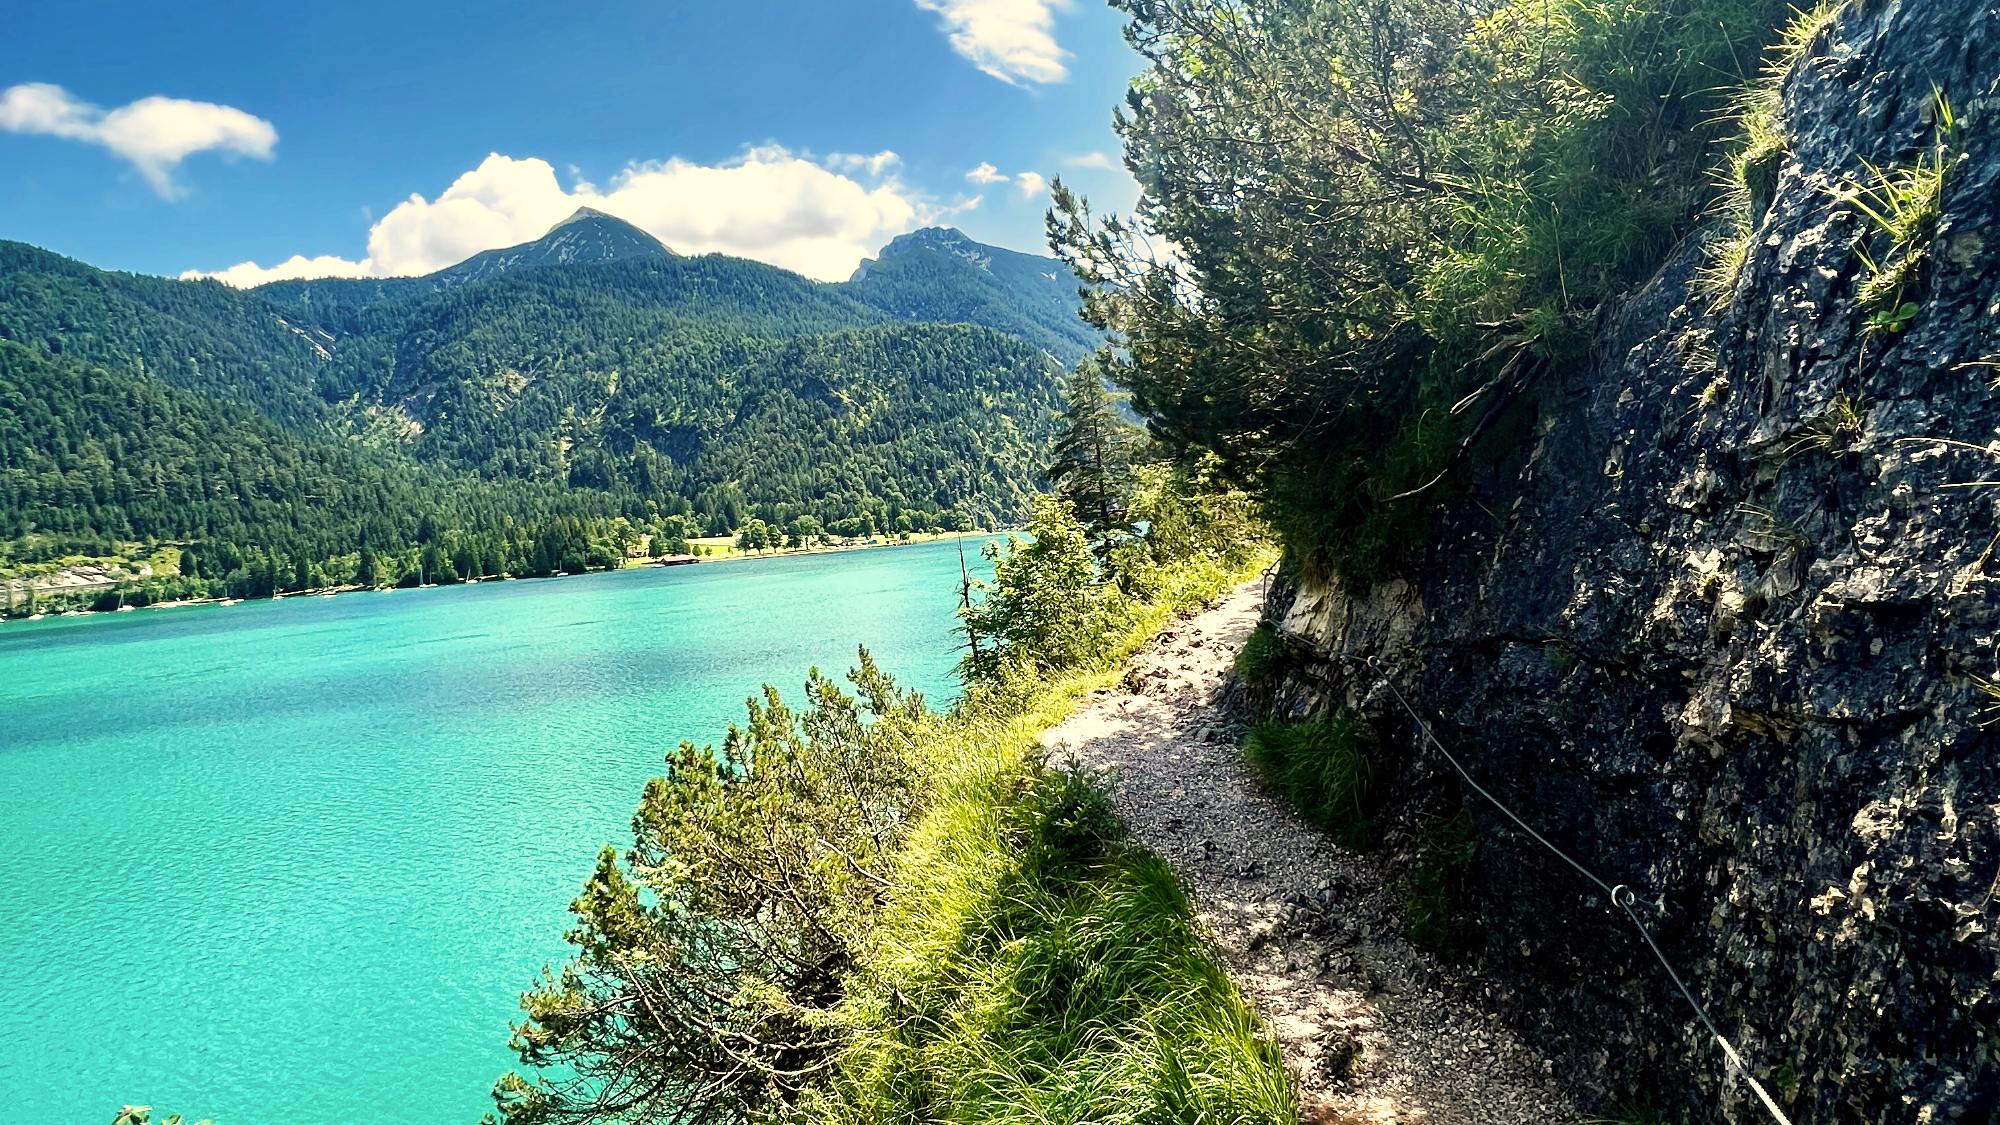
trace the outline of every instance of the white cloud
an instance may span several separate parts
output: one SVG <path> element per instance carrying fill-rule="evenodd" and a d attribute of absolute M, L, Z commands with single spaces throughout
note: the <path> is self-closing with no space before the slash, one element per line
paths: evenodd
<path fill-rule="evenodd" d="M 1064 163 L 1067 167 L 1078 168 L 1087 168 L 1105 170 L 1116 170 L 1118 166 L 1111 157 L 1102 152 L 1092 152 L 1086 154 L 1065 158 Z"/>
<path fill-rule="evenodd" d="M 983 162 L 965 174 L 965 179 L 970 182 L 979 184 L 1008 183 L 1011 178 L 1005 174 L 999 173 L 996 167 L 990 163 Z"/>
<path fill-rule="evenodd" d="M 1069 76 L 1064 61 L 1070 54 L 1059 47 L 1053 36 L 1054 12 L 1071 10 L 1073 0 L 915 0 L 919 8 L 941 14 L 953 48 L 988 74 L 1013 84 L 1061 82 Z"/>
<path fill-rule="evenodd" d="M 828 156 L 825 163 L 828 167 L 848 171 L 865 171 L 872 176 L 880 176 L 889 170 L 901 164 L 901 158 L 896 152 L 886 150 L 872 155 L 834 153 Z"/>
<path fill-rule="evenodd" d="M 272 281 L 339 277 L 350 278 L 374 276 L 369 262 L 352 262 L 333 256 L 321 256 L 308 259 L 300 254 L 272 267 L 261 267 L 252 262 L 244 262 L 227 269 L 206 273 L 189 270 L 180 275 L 184 279 L 213 278 L 235 287 L 246 288 Z"/>
<path fill-rule="evenodd" d="M 865 183 L 773 145 L 754 149 L 734 160 L 710 167 L 680 160 L 632 165 L 613 179 L 605 193 L 585 183 L 565 192 L 548 162 L 492 154 L 431 201 L 414 193 L 371 228 L 366 258 L 358 262 L 333 257 L 295 258 L 269 268 L 246 262 L 216 272 L 187 271 L 182 277 L 212 276 L 242 287 L 292 277 L 416 276 L 451 265 L 482 251 L 532 241 L 584 205 L 632 222 L 681 253 L 719 252 L 751 258 L 826 280 L 842 279 L 885 241 L 944 213 L 888 176 Z M 872 156 L 828 158 L 837 167 L 888 169 L 897 162 L 892 152 Z"/>
<path fill-rule="evenodd" d="M 1016 188 L 1023 199 L 1029 199 L 1043 192 L 1047 186 L 1047 182 L 1044 177 L 1037 173 L 1030 171 L 1020 173 L 1014 177 Z"/>
<path fill-rule="evenodd" d="M 48 135 L 100 145 L 132 163 L 162 198 L 172 198 L 179 192 L 172 180 L 173 171 L 185 157 L 201 151 L 218 151 L 270 160 L 279 135 L 269 122 L 226 105 L 153 96 L 108 111 L 78 100 L 60 86 L 29 82 L 0 91 L 0 128 L 15 133 Z"/>

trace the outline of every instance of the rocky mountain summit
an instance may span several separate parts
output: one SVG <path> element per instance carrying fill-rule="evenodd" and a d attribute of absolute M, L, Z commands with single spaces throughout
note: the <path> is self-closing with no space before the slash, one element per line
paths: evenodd
<path fill-rule="evenodd" d="M 588 207 L 583 207 L 554 226 L 541 238 L 515 246 L 486 251 L 426 277 L 438 290 L 467 284 L 507 272 L 557 265 L 586 264 L 673 256 L 674 252 L 657 239 L 631 223 Z"/>
<path fill-rule="evenodd" d="M 1286 654 L 1282 672 L 1252 690 L 1275 713 L 1302 716 L 1355 707 L 1397 754 L 1395 840 L 1406 850 L 1461 803 L 1479 826 L 1480 977 L 1492 1001 L 1555 1062 L 1558 1076 L 1611 1111 L 1648 1089 L 1659 1112 L 1693 1121 L 1770 1121 L 1625 919 L 1598 890 L 1459 783 L 1387 689 L 1387 673 L 1485 786 L 1594 872 L 1633 889 L 1665 952 L 1794 1122 L 1992 1122 L 2000 1110 L 2000 635 L 1996 492 L 1980 484 L 2000 477 L 2000 268 L 2000 153 L 1991 142 L 2000 99 L 2000 15 L 1987 0 L 1864 0 L 1812 42 L 1782 88 L 1787 145 L 1734 286 L 1718 300 L 1695 283 L 1713 252 L 1692 244 L 1601 328 L 1597 361 L 1560 385 L 1543 386 L 1529 439 L 1481 469 L 1441 514 L 1428 563 L 1409 579 L 1358 591 L 1310 574 L 1282 574 L 1264 613 Z M 1905 291 L 1886 307 L 1861 300 L 1872 221 L 1854 203 L 1855 189 L 1883 185 L 1931 151 L 1949 105 L 1958 125 L 1936 223 Z"/>

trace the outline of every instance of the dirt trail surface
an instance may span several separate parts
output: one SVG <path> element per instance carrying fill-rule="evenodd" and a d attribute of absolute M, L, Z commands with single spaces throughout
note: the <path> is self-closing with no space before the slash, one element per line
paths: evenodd
<path fill-rule="evenodd" d="M 1233 974 L 1277 1034 L 1299 1087 L 1304 1120 L 1329 1125 L 1556 1125 L 1579 1118 L 1571 1102 L 1548 1075 L 1549 1065 L 1476 1004 L 1476 981 L 1448 971 L 1404 942 L 1382 859 L 1347 853 L 1308 826 L 1254 774 L 1238 748 L 1242 717 L 1225 710 L 1220 697 L 1234 657 L 1259 618 L 1261 590 L 1255 582 L 1233 591 L 1199 616 L 1175 623 L 1134 660 L 1124 690 L 1100 692 L 1043 740 L 1058 760 L 1071 756 L 1091 768 L 1112 771 L 1116 805 L 1141 842 L 1170 861 L 1190 884 Z"/>

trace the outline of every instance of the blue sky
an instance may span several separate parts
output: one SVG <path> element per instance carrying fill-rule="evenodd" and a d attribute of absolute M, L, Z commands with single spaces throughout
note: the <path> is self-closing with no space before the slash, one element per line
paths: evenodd
<path fill-rule="evenodd" d="M 465 2 L 272 5 L 235 0 L 166 5 L 154 3 L 13 4 L 0 45 L 0 237 L 37 244 L 106 268 L 162 274 L 228 270 L 239 284 L 285 273 L 374 275 L 424 272 L 486 248 L 528 240 L 582 203 L 621 214 L 686 252 L 735 252 L 824 277 L 840 277 L 895 233 L 931 223 L 957 226 L 983 241 L 1042 253 L 1043 181 L 1059 173 L 1102 207 L 1129 208 L 1136 189 L 1117 164 L 1109 118 L 1136 66 L 1113 12 L 1090 0 L 740 0 L 727 3 L 588 1 L 534 5 Z"/>

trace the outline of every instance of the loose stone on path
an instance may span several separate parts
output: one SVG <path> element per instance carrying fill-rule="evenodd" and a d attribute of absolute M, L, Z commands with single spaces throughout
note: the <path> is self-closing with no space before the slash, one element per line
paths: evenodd
<path fill-rule="evenodd" d="M 1121 692 L 1101 692 L 1042 740 L 1055 754 L 1113 774 L 1114 803 L 1139 840 L 1172 863 L 1189 885 L 1233 975 L 1276 1034 L 1299 1089 L 1304 1121 L 1334 1125 L 1551 1125 L 1579 1119 L 1573 1104 L 1548 1074 L 1548 1065 L 1475 1001 L 1438 963 L 1403 940 L 1380 857 L 1349 854 L 1314 831 L 1256 777 L 1238 749 L 1242 718 L 1225 712 L 1220 699 L 1232 661 L 1258 620 L 1262 596 L 1253 582 L 1233 591 L 1200 615 L 1174 624 L 1134 660 Z"/>

